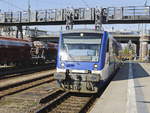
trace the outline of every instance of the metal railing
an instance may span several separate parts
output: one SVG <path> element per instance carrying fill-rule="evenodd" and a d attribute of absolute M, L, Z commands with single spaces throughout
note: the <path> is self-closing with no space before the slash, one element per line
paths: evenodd
<path fill-rule="evenodd" d="M 68 21 L 68 23 L 73 22 L 77 23 L 75 24 L 94 24 L 97 19 L 98 19 L 103 23 L 108 23 L 109 25 L 109 22 L 115 20 L 119 20 L 123 23 L 122 19 L 123 20 L 143 20 L 141 21 L 142 23 L 145 19 L 146 20 L 149 22 L 150 18 L 150 6 L 129 6 L 127 7 L 117 7 L 99 8 L 80 8 L 72 9 L 74 8 L 58 9 L 50 9 L 44 10 L 30 11 L 32 10 L 27 11 L 9 12 L 0 12 L 0 24 L 6 24 L 11 23 L 9 24 L 16 23 L 21 23 L 19 24 L 25 23 L 23 24 L 30 23 L 34 23 L 38 25 L 38 23 L 45 22 L 49 23 L 49 22 L 53 23 L 56 22 L 55 25 L 58 24 L 66 24 L 66 21 Z M 135 23 L 135 21 L 130 22 L 128 23 Z M 101 13 L 97 13 L 98 10 Z M 87 22 L 88 20 L 88 23 Z"/>
<path fill-rule="evenodd" d="M 126 7 L 110 7 L 107 9 L 108 13 L 108 20 L 149 20 L 150 18 L 150 6 L 130 6 Z"/>
<path fill-rule="evenodd" d="M 68 13 L 71 13 L 74 20 L 94 20 L 94 8 L 90 8 L 88 9 L 84 8 L 81 8 L 77 9 L 50 9 L 46 10 L 30 11 L 14 12 L 1 12 L 0 15 L 0 23 L 13 23 L 30 22 L 41 22 L 58 21 L 65 21 L 67 17 Z"/>

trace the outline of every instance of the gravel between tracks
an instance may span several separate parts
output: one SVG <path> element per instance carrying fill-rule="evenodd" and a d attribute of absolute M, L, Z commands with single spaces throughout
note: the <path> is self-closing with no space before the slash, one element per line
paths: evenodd
<path fill-rule="evenodd" d="M 4 87 L 10 86 L 14 84 L 27 81 L 35 78 L 39 78 L 45 76 L 53 74 L 55 71 L 56 70 L 48 70 L 50 71 L 41 72 L 43 73 L 39 72 L 31 74 L 29 74 L 26 76 L 19 76 L 21 77 L 14 78 L 7 80 L 0 80 L 0 89 L 2 89 Z"/>
<path fill-rule="evenodd" d="M 39 106 L 40 106 L 39 101 L 40 103 L 40 99 L 51 93 L 52 91 L 56 89 L 55 85 L 55 81 L 47 83 L 45 83 L 39 86 L 34 87 L 23 91 L 12 95 L 8 96 L 5 97 L 0 100 L 0 113 L 28 113 L 32 111 Z"/>
<path fill-rule="evenodd" d="M 48 112 L 51 113 L 79 113 L 82 108 L 83 108 L 85 104 L 87 104 L 88 101 L 89 103 L 90 97 L 83 97 L 75 96 L 71 96 L 64 101 L 64 102 L 59 105 L 54 109 L 51 111 Z"/>

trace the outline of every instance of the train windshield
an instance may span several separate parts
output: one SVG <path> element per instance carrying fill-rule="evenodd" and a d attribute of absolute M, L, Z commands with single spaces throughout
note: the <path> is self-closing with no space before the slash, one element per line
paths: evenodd
<path fill-rule="evenodd" d="M 99 58 L 99 54 L 101 41 L 101 37 L 99 36 L 86 36 L 82 37 L 78 36 L 64 36 L 62 39 L 60 53 L 60 59 L 64 61 L 84 61 L 97 62 Z"/>

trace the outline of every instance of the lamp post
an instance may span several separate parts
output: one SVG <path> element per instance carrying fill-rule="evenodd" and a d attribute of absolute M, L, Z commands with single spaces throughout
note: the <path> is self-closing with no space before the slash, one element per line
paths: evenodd
<path fill-rule="evenodd" d="M 147 24 L 145 24 L 145 30 L 144 31 L 146 36 L 147 28 Z M 147 5 L 147 0 L 145 0 L 144 6 L 146 7 Z"/>
<path fill-rule="evenodd" d="M 29 16 L 28 20 L 29 18 L 29 23 L 30 21 L 31 9 L 30 0 L 28 0 L 28 15 L 29 13 L 28 18 Z"/>

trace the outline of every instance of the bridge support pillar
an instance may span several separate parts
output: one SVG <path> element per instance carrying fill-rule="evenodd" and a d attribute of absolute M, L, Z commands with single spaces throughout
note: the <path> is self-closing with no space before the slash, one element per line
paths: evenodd
<path fill-rule="evenodd" d="M 147 36 L 142 36 L 140 39 L 140 55 L 139 55 L 141 60 L 148 60 L 149 54 L 148 45 L 149 37 Z"/>
<path fill-rule="evenodd" d="M 17 31 L 16 31 L 16 38 L 19 38 L 19 36 L 20 36 L 21 39 L 23 39 L 23 31 L 22 31 L 22 26 L 17 26 Z M 20 35 L 19 35 L 20 34 Z"/>
<path fill-rule="evenodd" d="M 107 14 L 106 13 L 106 9 L 104 8 L 99 8 L 101 9 L 97 8 L 95 10 L 95 29 L 98 30 L 102 30 L 102 23 L 105 22 L 106 22 L 106 18 Z"/>
<path fill-rule="evenodd" d="M 66 22 L 66 30 L 70 30 L 73 29 L 73 14 L 72 10 L 69 10 L 69 8 L 66 12 L 65 16 Z"/>

